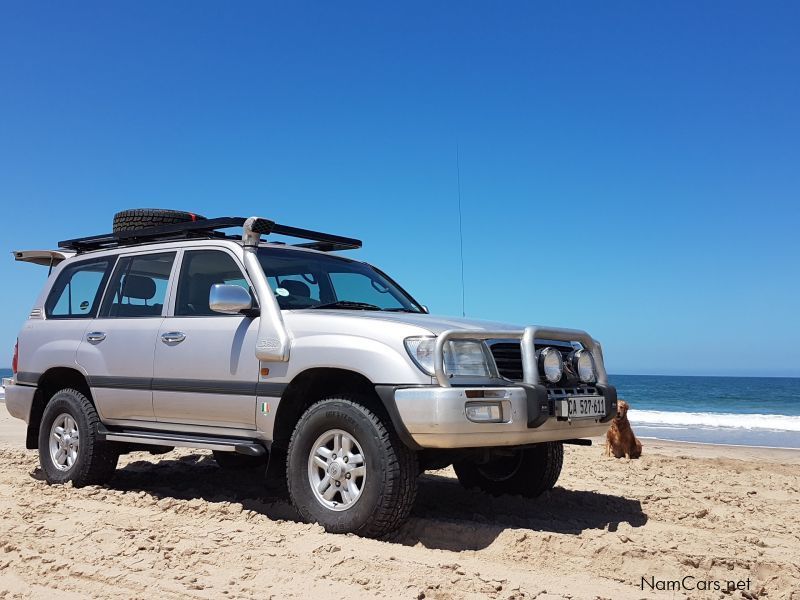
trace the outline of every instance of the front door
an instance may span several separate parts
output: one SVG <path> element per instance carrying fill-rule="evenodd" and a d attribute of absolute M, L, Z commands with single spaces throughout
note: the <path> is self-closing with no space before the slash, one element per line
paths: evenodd
<path fill-rule="evenodd" d="M 96 405 L 104 421 L 154 421 L 151 382 L 153 375 L 153 362 L 156 337 L 163 318 L 164 306 L 176 252 L 162 252 L 120 256 L 111 278 L 98 315 L 87 329 L 76 356 L 77 362 L 86 370 Z"/>
<path fill-rule="evenodd" d="M 258 325 L 257 318 L 216 313 L 209 309 L 209 295 L 212 285 L 219 283 L 240 285 L 246 289 L 251 289 L 235 256 L 223 249 L 213 250 L 184 250 L 175 298 L 173 315 L 165 317 L 156 336 L 153 383 L 153 399 L 156 418 L 159 422 L 243 429 L 255 429 L 256 391 L 259 365 L 255 355 Z"/>

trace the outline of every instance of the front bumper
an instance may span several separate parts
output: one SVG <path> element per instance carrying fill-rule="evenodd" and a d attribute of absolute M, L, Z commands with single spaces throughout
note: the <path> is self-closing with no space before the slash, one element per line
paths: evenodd
<path fill-rule="evenodd" d="M 30 418 L 31 408 L 37 388 L 36 387 L 17 384 L 12 378 L 2 378 L 2 384 L 5 389 L 5 402 L 8 413 L 15 418 L 21 419 L 28 423 Z"/>
<path fill-rule="evenodd" d="M 434 386 L 400 387 L 378 390 L 385 404 L 393 403 L 389 411 L 398 430 L 407 443 L 418 448 L 463 448 L 513 446 L 604 435 L 608 427 L 608 422 L 616 413 L 616 390 L 611 386 L 602 386 L 601 391 L 606 400 L 606 416 L 595 419 L 563 420 L 556 417 L 545 387 L 541 385 L 515 385 L 506 387 L 444 387 Z M 466 407 L 469 402 L 489 402 L 502 404 L 503 422 L 474 422 L 467 418 Z"/>

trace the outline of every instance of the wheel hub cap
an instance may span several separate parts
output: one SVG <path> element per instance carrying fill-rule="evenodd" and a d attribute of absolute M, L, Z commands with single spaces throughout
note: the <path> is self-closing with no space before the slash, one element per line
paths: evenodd
<path fill-rule="evenodd" d="M 308 463 L 308 477 L 311 488 L 317 501 L 328 509 L 339 511 L 348 509 L 354 505 L 360 497 L 366 480 L 366 466 L 361 446 L 354 436 L 342 430 L 337 429 L 324 432 L 312 445 Z"/>
<path fill-rule="evenodd" d="M 67 471 L 71 469 L 78 457 L 79 443 L 79 433 L 77 423 L 73 417 L 67 413 L 63 413 L 54 419 L 50 432 L 49 443 L 50 457 L 54 466 L 59 470 L 63 471 Z"/>

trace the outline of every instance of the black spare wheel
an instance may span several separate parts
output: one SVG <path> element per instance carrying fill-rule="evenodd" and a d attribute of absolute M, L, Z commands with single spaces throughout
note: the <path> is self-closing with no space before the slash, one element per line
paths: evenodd
<path fill-rule="evenodd" d="M 113 220 L 113 233 L 133 231 L 154 227 L 205 220 L 203 216 L 188 212 L 164 209 L 130 209 L 116 213 Z"/>

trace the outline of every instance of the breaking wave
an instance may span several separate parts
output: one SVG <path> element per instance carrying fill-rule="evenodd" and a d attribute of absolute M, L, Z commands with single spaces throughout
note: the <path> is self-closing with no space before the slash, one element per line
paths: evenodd
<path fill-rule="evenodd" d="M 642 410 L 630 409 L 628 415 L 631 423 L 655 427 L 719 428 L 800 432 L 800 416 L 776 415 L 765 414 L 690 412 L 681 412 Z"/>

